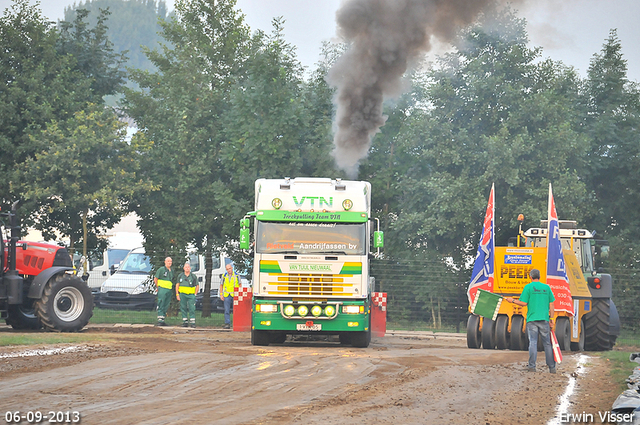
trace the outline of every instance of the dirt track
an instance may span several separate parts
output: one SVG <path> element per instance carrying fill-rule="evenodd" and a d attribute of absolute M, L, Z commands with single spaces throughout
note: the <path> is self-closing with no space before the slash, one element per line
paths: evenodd
<path fill-rule="evenodd" d="M 88 329 L 90 333 L 107 332 L 115 341 L 101 344 L 80 344 L 78 351 L 46 356 L 1 358 L 3 354 L 23 352 L 25 347 L 0 347 L 0 411 L 3 421 L 5 411 L 79 411 L 84 424 L 176 424 L 180 423 L 243 424 L 341 424 L 362 423 L 385 424 L 545 424 L 556 416 L 558 401 L 574 371 L 577 355 L 568 354 L 556 375 L 544 373 L 544 353 L 539 356 L 539 373 L 525 372 L 527 353 L 491 350 L 469 350 L 462 338 L 434 338 L 421 334 L 403 333 L 374 339 L 368 349 L 345 347 L 333 342 L 293 342 L 265 347 L 250 346 L 249 334 L 210 330 L 161 329 L 149 327 L 141 329 L 124 328 Z M 570 413 L 608 411 L 619 392 L 607 376 L 607 364 L 592 355 L 586 366 L 586 373 L 577 377 L 577 391 L 571 399 Z"/>

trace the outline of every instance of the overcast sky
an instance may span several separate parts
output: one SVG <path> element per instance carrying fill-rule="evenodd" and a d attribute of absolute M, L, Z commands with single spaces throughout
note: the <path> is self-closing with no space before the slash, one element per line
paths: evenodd
<path fill-rule="evenodd" d="M 575 67 L 584 76 L 594 53 L 599 53 L 612 28 L 616 28 L 623 47 L 623 53 L 628 62 L 629 79 L 640 82 L 640 50 L 636 47 L 640 42 L 640 26 L 637 21 L 640 16 L 640 0 L 529 0 L 529 7 L 518 5 L 519 14 L 528 20 L 528 30 L 532 46 L 542 46 L 543 55 Z M 285 20 L 285 35 L 289 42 L 297 47 L 298 57 L 305 66 L 313 68 L 319 57 L 321 42 L 335 37 L 335 13 L 344 0 L 238 0 L 238 6 L 246 16 L 246 20 L 251 28 L 270 31 L 272 18 L 282 16 Z M 53 20 L 62 19 L 64 7 L 73 4 L 74 0 L 42 0 L 43 13 Z M 11 4 L 11 0 L 0 0 L 0 7 L 2 11 Z M 166 0 L 169 9 L 173 9 L 173 0 Z"/>

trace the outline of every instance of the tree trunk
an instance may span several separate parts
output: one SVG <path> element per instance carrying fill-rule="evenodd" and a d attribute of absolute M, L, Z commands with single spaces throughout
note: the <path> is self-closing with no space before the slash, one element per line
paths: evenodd
<path fill-rule="evenodd" d="M 211 317 L 211 312 L 210 295 L 212 275 L 212 268 L 213 264 L 212 257 L 212 247 L 207 243 L 205 254 L 205 282 L 203 295 L 202 316 L 203 318 L 207 318 Z"/>

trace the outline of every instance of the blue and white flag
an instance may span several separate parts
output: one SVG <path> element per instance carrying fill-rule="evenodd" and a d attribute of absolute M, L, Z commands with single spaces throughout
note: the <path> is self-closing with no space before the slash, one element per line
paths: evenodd
<path fill-rule="evenodd" d="M 478 289 L 482 289 L 489 292 L 493 292 L 494 276 L 494 215 L 495 211 L 494 204 L 494 185 L 492 185 L 484 221 L 483 229 L 475 261 L 471 279 L 467 294 L 470 305 L 474 302 Z"/>

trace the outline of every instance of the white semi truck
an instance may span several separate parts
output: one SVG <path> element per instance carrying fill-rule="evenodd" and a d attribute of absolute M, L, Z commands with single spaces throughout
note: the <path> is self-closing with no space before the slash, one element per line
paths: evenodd
<path fill-rule="evenodd" d="M 250 221 L 254 222 L 254 239 L 252 248 L 254 256 L 251 338 L 252 345 L 265 345 L 284 342 L 288 335 L 302 334 L 311 335 L 327 334 L 338 335 L 341 343 L 366 348 L 371 340 L 371 295 L 374 289 L 374 279 L 369 276 L 369 262 L 372 257 L 371 248 L 378 249 L 383 245 L 383 236 L 371 217 L 371 186 L 369 182 L 322 178 L 280 179 L 260 179 L 255 182 L 255 210 L 248 213 L 241 222 L 240 243 L 242 249 L 250 249 Z"/>

